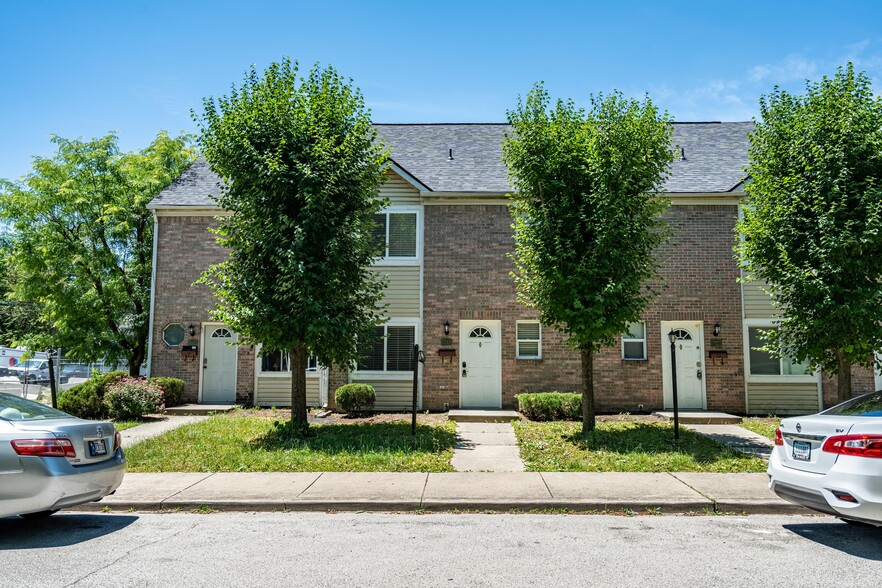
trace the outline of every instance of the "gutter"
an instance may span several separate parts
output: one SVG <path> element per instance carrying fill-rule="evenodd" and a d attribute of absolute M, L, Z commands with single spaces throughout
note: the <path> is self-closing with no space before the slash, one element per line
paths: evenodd
<path fill-rule="evenodd" d="M 153 209 L 153 216 L 154 225 L 153 230 L 153 241 L 150 296 L 148 337 L 146 374 L 148 378 L 152 376 L 152 352 L 153 346 L 154 324 L 155 298 L 156 272 L 157 262 L 157 248 L 159 228 L 159 224 L 156 209 Z"/>

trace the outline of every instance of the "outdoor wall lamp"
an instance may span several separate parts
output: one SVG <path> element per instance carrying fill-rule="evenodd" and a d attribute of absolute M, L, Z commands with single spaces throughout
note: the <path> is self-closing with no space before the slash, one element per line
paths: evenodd
<path fill-rule="evenodd" d="M 443 325 L 443 329 L 445 336 L 449 335 L 450 329 L 450 325 L 449 321 L 446 320 Z"/>
<path fill-rule="evenodd" d="M 719 322 L 716 322 L 713 327 L 713 336 L 719 336 L 721 330 L 721 326 Z"/>
<path fill-rule="evenodd" d="M 192 323 L 188 325 L 188 332 L 191 337 L 195 336 L 195 327 Z"/>

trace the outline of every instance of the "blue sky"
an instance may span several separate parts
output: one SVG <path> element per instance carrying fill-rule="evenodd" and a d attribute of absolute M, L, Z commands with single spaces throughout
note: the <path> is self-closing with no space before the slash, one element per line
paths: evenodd
<path fill-rule="evenodd" d="M 646 92 L 678 120 L 748 120 L 757 114 L 758 98 L 776 85 L 799 92 L 806 78 L 818 79 L 851 59 L 874 79 L 875 88 L 882 89 L 882 2 L 855 0 L 844 2 L 795 1 L 689 2 L 668 1 L 568 2 L 471 1 L 419 2 L 275 2 L 265 1 L 167 2 L 163 0 L 9 2 L 0 4 L 0 64 L 0 178 L 16 178 L 29 172 L 32 156 L 52 154 L 50 135 L 93 137 L 116 130 L 123 150 L 141 149 L 163 128 L 173 133 L 196 130 L 188 112 L 206 96 L 226 93 L 252 63 L 261 68 L 287 54 L 307 68 L 317 61 L 334 66 L 362 89 L 376 122 L 498 122 L 535 81 L 544 80 L 552 95 L 585 102 L 589 93 L 617 89 L 636 97 Z"/>

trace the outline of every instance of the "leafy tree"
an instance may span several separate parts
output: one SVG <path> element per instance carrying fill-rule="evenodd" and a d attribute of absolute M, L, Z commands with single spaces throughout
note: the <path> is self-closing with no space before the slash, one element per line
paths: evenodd
<path fill-rule="evenodd" d="M 305 368 L 308 354 L 315 354 L 322 365 L 347 367 L 360 356 L 358 342 L 373 339 L 375 327 L 384 321 L 379 303 L 385 282 L 368 269 L 377 252 L 371 237 L 374 216 L 385 204 L 378 196 L 388 154 L 378 142 L 360 92 L 332 68 L 314 67 L 306 77 L 298 77 L 298 64 L 287 59 L 270 65 L 261 76 L 253 67 L 239 87 L 234 86 L 229 96 L 204 99 L 203 117 L 196 118 L 202 133 L 198 142 L 213 170 L 223 178 L 227 186 L 218 199 L 219 206 L 230 212 L 217 230 L 219 243 L 230 249 L 230 258 L 210 268 L 203 277 L 219 300 L 214 316 L 240 333 L 240 342 L 261 343 L 265 351 L 288 351 L 292 368 L 291 407 L 295 431 L 307 428 Z"/>
<path fill-rule="evenodd" d="M 153 224 L 146 204 L 186 168 L 192 158 L 188 135 L 173 138 L 162 131 L 148 147 L 136 153 L 119 153 L 117 137 L 113 134 L 87 141 L 52 137 L 58 152 L 51 158 L 35 158 L 32 172 L 20 182 L 0 181 L 0 218 L 11 227 L 3 253 L 3 263 L 14 276 L 9 297 L 37 309 L 38 315 L 48 328 L 36 330 L 20 324 L 14 342 L 36 349 L 62 347 L 68 356 L 87 361 L 127 362 L 130 374 L 136 376 L 145 358 L 148 333 Z"/>
<path fill-rule="evenodd" d="M 652 195 L 660 187 L 673 157 L 668 113 L 660 113 L 647 96 L 643 101 L 626 99 L 619 93 L 591 98 L 589 111 L 578 107 L 571 101 L 558 100 L 553 107 L 543 85 L 538 83 L 507 117 L 512 126 L 502 148 L 515 191 L 511 194 L 516 246 L 514 276 L 522 303 L 538 308 L 541 322 L 567 334 L 569 344 L 581 353 L 583 392 L 583 433 L 595 426 L 593 354 L 624 331 L 628 323 L 637 321 L 657 291 L 648 282 L 657 275 L 658 264 L 654 252 L 666 237 L 660 216 L 668 203 Z"/>
<path fill-rule="evenodd" d="M 766 349 L 777 356 L 809 361 L 811 366 L 838 375 L 838 393 L 841 401 L 851 397 L 851 364 L 871 366 L 873 351 L 882 348 L 882 151 L 882 99 L 874 94 L 869 77 L 856 73 L 850 63 L 832 78 L 825 77 L 818 83 L 807 82 L 805 94 L 795 95 L 778 89 L 760 101 L 761 117 L 751 135 L 748 194 L 738 231 L 744 236 L 737 248 L 747 277 L 767 282 L 767 290 L 780 317 L 777 330 L 765 331 Z"/>
<path fill-rule="evenodd" d="M 22 340 L 27 334 L 38 332 L 44 335 L 47 331 L 47 326 L 41 318 L 37 303 L 20 301 L 10 296 L 16 282 L 19 278 L 14 267 L 8 265 L 4 257 L 0 256 L 0 345 L 7 346 L 14 346 L 16 342 Z M 8 235 L 4 232 L 0 237 L 0 250 L 7 249 L 10 243 Z"/>

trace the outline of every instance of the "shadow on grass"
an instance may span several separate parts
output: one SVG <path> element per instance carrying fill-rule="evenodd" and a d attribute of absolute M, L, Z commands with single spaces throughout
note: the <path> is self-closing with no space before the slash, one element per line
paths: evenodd
<path fill-rule="evenodd" d="M 304 435 L 287 423 L 277 423 L 272 430 L 250 442 L 252 448 L 273 451 L 296 450 L 307 450 L 329 454 L 340 453 L 365 453 L 388 452 L 417 453 L 437 453 L 454 447 L 455 433 L 443 428 L 425 425 L 417 425 L 416 436 L 411 436 L 411 423 L 403 422 L 386 423 L 328 424 L 311 426 Z"/>
<path fill-rule="evenodd" d="M 711 439 L 680 427 L 680 440 L 675 439 L 673 426 L 663 426 L 641 423 L 616 423 L 614 427 L 598 429 L 583 435 L 580 429 L 577 433 L 562 436 L 564 441 L 570 443 L 577 449 L 583 451 L 629 454 L 664 454 L 677 453 L 690 456 L 697 464 L 711 464 L 724 459 L 745 458 L 750 456 L 724 446 Z"/>

